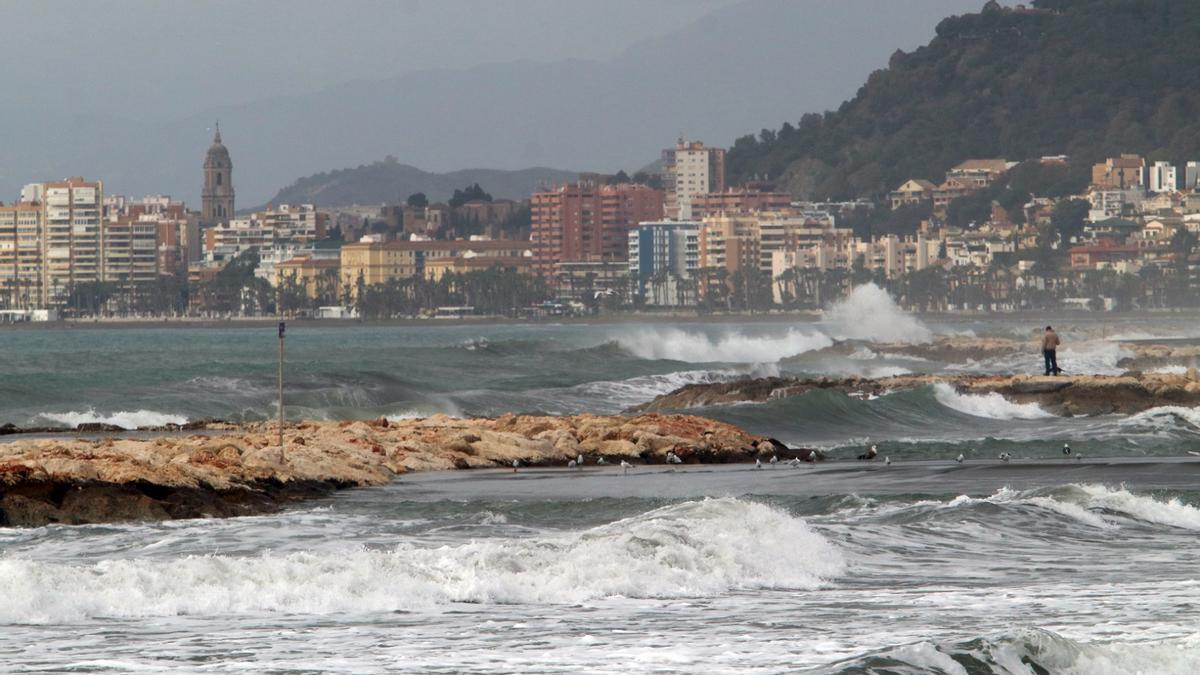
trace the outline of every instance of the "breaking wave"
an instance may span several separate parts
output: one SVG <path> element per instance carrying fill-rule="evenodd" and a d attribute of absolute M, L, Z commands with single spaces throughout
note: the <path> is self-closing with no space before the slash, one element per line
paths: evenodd
<path fill-rule="evenodd" d="M 892 673 L 899 675 L 926 673 L 964 674 L 969 673 L 992 673 L 1004 675 L 1029 675 L 1035 673 L 1053 673 L 1067 675 L 1113 675 L 1129 673 L 1189 674 L 1200 671 L 1200 634 L 1175 639 L 1124 643 L 1118 642 L 1092 643 L 1073 640 L 1047 630 L 1032 628 L 1012 633 L 957 642 L 939 642 L 925 641 L 887 648 L 822 668 L 821 672 L 844 673 Z"/>
<path fill-rule="evenodd" d="M 802 520 L 768 505 L 729 498 L 678 503 L 582 531 L 525 538 L 497 538 L 434 547 L 404 543 L 391 550 L 359 550 L 335 554 L 316 553 L 264 554 L 256 557 L 196 556 L 166 560 L 122 559 L 82 565 L 0 558 L 0 621 L 7 623 L 64 623 L 92 617 L 128 617 L 262 613 L 328 613 L 397 611 L 459 602 L 510 604 L 571 604 L 606 597 L 666 598 L 710 596 L 737 589 L 764 588 L 813 589 L 842 574 L 846 566 L 842 552 Z"/>
<path fill-rule="evenodd" d="M 81 424 L 106 424 L 118 426 L 127 429 L 134 429 L 146 427 L 160 427 L 172 424 L 185 424 L 189 419 L 185 416 L 143 409 L 135 411 L 120 411 L 109 414 L 98 413 L 95 409 L 90 408 L 85 411 L 75 411 L 60 413 L 41 413 L 35 416 L 32 422 L 36 425 L 47 424 L 53 426 L 60 425 L 73 429 Z"/>
<path fill-rule="evenodd" d="M 1010 402 L 1000 394 L 993 392 L 986 394 L 959 394 L 948 384 L 939 382 L 934 385 L 935 398 L 941 404 L 956 411 L 977 417 L 1003 420 L 1008 419 L 1034 419 L 1054 417 L 1035 403 L 1021 404 Z"/>
<path fill-rule="evenodd" d="M 826 319 L 832 335 L 839 339 L 854 339 L 885 343 L 926 343 L 933 339 L 933 332 L 920 321 L 900 308 L 886 291 L 873 284 L 866 284 L 855 287 L 848 297 L 833 303 L 826 312 Z"/>
<path fill-rule="evenodd" d="M 645 328 L 615 338 L 621 348 L 642 359 L 657 360 L 661 359 L 697 363 L 775 363 L 782 359 L 802 353 L 828 347 L 834 344 L 830 338 L 820 333 L 788 329 L 784 335 L 748 335 L 741 332 L 732 332 L 714 337 L 700 332 L 690 332 L 675 328 Z"/>

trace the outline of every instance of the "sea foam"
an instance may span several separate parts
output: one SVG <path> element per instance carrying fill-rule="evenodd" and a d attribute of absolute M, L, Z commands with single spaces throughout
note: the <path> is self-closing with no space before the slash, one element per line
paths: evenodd
<path fill-rule="evenodd" d="M 961 394 L 945 383 L 936 383 L 934 387 L 935 397 L 939 403 L 954 410 L 971 416 L 1002 420 L 1019 419 L 1035 419 L 1053 417 L 1035 403 L 1021 404 L 1010 402 L 1000 394 L 993 392 L 985 394 Z"/>
<path fill-rule="evenodd" d="M 120 411 L 109 414 L 98 413 L 95 409 L 90 408 L 84 411 L 73 411 L 61 413 L 40 413 L 33 418 L 36 425 L 47 421 L 51 424 L 59 424 L 72 428 L 85 423 L 95 423 L 115 425 L 129 430 L 143 427 L 159 427 L 171 424 L 185 424 L 189 419 L 184 416 L 143 409 L 134 411 Z"/>
<path fill-rule="evenodd" d="M 763 504 L 730 498 L 677 503 L 590 529 L 528 538 L 497 538 L 433 547 L 404 543 L 389 551 L 361 549 L 334 554 L 322 553 L 263 554 L 255 557 L 202 556 L 168 559 L 112 559 L 86 566 L 0 557 L 0 623 L 64 623 L 95 617 L 127 617 L 269 613 L 319 614 L 408 610 L 451 603 L 570 604 L 616 596 L 643 598 L 707 597 L 737 589 L 762 588 L 813 589 L 842 574 L 847 565 L 841 551 L 800 519 Z"/>
<path fill-rule="evenodd" d="M 886 291 L 873 284 L 864 284 L 854 288 L 850 295 L 832 304 L 826 311 L 826 319 L 830 333 L 834 338 L 865 340 L 888 343 L 926 343 L 933 339 L 933 332 L 920 321 L 900 308 Z"/>
<path fill-rule="evenodd" d="M 820 333 L 789 329 L 783 335 L 750 335 L 736 331 L 713 337 L 703 333 L 686 331 L 676 328 L 645 328 L 615 337 L 618 344 L 628 352 L 642 359 L 657 360 L 662 359 L 696 363 L 774 363 L 784 358 L 831 346 L 833 340 Z"/>

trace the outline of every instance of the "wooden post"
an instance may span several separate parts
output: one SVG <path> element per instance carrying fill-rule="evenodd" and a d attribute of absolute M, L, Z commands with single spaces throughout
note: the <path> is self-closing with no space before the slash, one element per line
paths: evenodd
<path fill-rule="evenodd" d="M 278 443 L 281 449 L 283 448 L 284 405 L 283 392 L 284 352 L 285 322 L 280 321 L 278 325 L 278 337 L 279 341 L 278 352 Z"/>

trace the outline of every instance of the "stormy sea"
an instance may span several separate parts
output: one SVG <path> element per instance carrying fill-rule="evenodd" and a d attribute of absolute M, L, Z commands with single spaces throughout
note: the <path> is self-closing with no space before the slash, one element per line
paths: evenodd
<path fill-rule="evenodd" d="M 597 466 L 407 474 L 386 487 L 351 490 L 265 516 L 172 522 L 0 529 L 0 670 L 7 672 L 436 672 L 1200 673 L 1200 547 L 1200 410 L 1170 405 L 1131 415 L 1066 418 L 994 395 L 971 396 L 937 385 L 864 398 L 824 390 L 779 400 L 687 410 L 828 455 L 817 466 L 647 466 L 628 473 Z M 355 419 L 498 415 L 510 412 L 619 414 L 686 384 L 771 375 L 879 377 L 907 373 L 1038 373 L 1043 365 L 1037 350 L 940 358 L 936 351 L 907 349 L 951 336 L 1031 339 L 1050 322 L 1064 339 L 1058 361 L 1071 373 L 1121 373 L 1129 341 L 1200 341 L 1195 314 L 962 317 L 919 317 L 900 312 L 880 290 L 866 286 L 814 319 L 654 323 L 296 327 L 287 337 L 286 414 L 291 419 Z M 275 332 L 268 327 L 0 331 L 0 424 L 61 428 L 98 421 L 130 428 L 205 419 L 260 420 L 275 415 Z M 871 443 L 889 463 L 854 460 Z M 1062 458 L 1064 442 L 1085 460 Z M 1196 363 L 1158 365 L 1182 372 Z"/>

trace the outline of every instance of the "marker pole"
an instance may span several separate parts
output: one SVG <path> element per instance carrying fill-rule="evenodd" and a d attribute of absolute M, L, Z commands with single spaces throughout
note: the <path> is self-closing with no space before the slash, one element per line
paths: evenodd
<path fill-rule="evenodd" d="M 285 322 L 280 321 L 278 325 L 278 338 L 279 342 L 278 351 L 278 443 L 281 449 L 283 448 L 284 406 L 283 391 L 284 355 Z"/>

